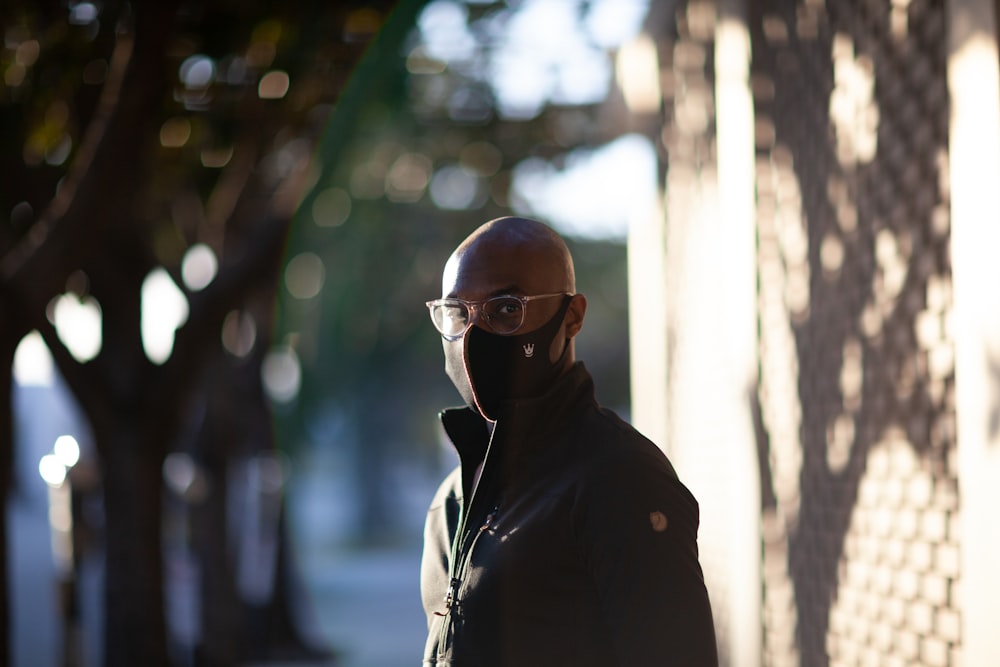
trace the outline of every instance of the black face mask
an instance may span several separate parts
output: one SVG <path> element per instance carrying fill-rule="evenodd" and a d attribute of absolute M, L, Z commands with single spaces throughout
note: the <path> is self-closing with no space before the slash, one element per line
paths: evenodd
<path fill-rule="evenodd" d="M 484 417 L 495 419 L 503 401 L 535 397 L 544 393 L 560 373 L 569 344 L 565 345 L 559 359 L 554 363 L 549 360 L 549 351 L 563 321 L 571 298 L 566 297 L 558 312 L 543 326 L 528 333 L 512 335 L 498 335 L 475 326 L 471 327 L 461 339 L 445 342 L 446 372 L 467 404 L 477 409 Z"/>

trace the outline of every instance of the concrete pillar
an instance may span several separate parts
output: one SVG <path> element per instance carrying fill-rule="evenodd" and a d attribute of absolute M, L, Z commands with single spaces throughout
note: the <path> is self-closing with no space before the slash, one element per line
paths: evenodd
<path fill-rule="evenodd" d="M 949 0 L 948 7 L 948 81 L 951 107 L 950 130 L 951 245 L 953 277 L 957 443 L 961 515 L 961 542 L 962 660 L 968 666 L 995 664 L 1000 653 L 1000 635 L 996 628 L 996 606 L 1000 596 L 1000 523 L 996 516 L 1000 505 L 1000 291 L 1000 73 L 998 69 L 997 26 L 993 0 Z"/>

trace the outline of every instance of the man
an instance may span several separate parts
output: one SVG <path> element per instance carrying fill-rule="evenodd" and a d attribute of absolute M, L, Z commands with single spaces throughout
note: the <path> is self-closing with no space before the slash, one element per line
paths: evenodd
<path fill-rule="evenodd" d="M 422 597 L 430 628 L 422 664 L 457 667 L 485 666 L 554 667 L 677 665 L 686 667 L 718 664 L 712 617 L 697 553 L 698 506 L 660 449 L 615 415 L 596 404 L 591 376 L 574 354 L 574 339 L 583 325 L 587 300 L 576 292 L 572 259 L 562 239 L 547 226 L 529 219 L 508 217 L 490 221 L 471 234 L 451 255 L 442 274 L 443 298 L 427 303 L 433 323 L 442 335 L 447 373 L 468 406 L 442 412 L 443 426 L 459 452 L 460 466 L 442 484 L 427 514 L 421 577 Z"/>

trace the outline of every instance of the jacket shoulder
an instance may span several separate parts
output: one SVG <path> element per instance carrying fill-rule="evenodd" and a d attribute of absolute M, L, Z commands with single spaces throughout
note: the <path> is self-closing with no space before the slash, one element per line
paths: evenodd
<path fill-rule="evenodd" d="M 651 467 L 676 479 L 677 475 L 668 458 L 658 446 L 612 410 L 596 405 L 585 413 L 580 434 L 583 443 L 595 458 L 613 469 L 621 467 L 629 468 L 633 466 Z"/>
<path fill-rule="evenodd" d="M 446 476 L 437 489 L 430 504 L 429 510 L 432 511 L 440 508 L 447 504 L 457 502 L 461 504 L 463 495 L 462 488 L 462 480 L 461 469 L 460 466 L 455 468 Z"/>
<path fill-rule="evenodd" d="M 686 514 L 696 523 L 698 511 L 697 500 L 681 480 L 669 459 L 659 447 L 611 410 L 597 406 L 584 416 L 578 434 L 577 450 L 581 483 L 579 489 L 586 497 L 589 492 L 596 492 L 607 502 L 609 494 L 613 494 L 623 501 L 633 501 L 659 499 L 657 503 L 666 504 Z"/>

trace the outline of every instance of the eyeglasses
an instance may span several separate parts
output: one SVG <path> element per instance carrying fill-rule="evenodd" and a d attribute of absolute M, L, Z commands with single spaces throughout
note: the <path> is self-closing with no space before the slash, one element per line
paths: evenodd
<path fill-rule="evenodd" d="M 447 340 L 454 340 L 462 337 L 475 322 L 479 314 L 483 317 L 493 332 L 503 335 L 511 335 L 524 325 L 527 302 L 536 300 L 561 296 L 573 296 L 564 292 L 529 296 L 502 295 L 479 301 L 470 301 L 454 298 L 438 299 L 426 302 L 434 326 Z"/>

